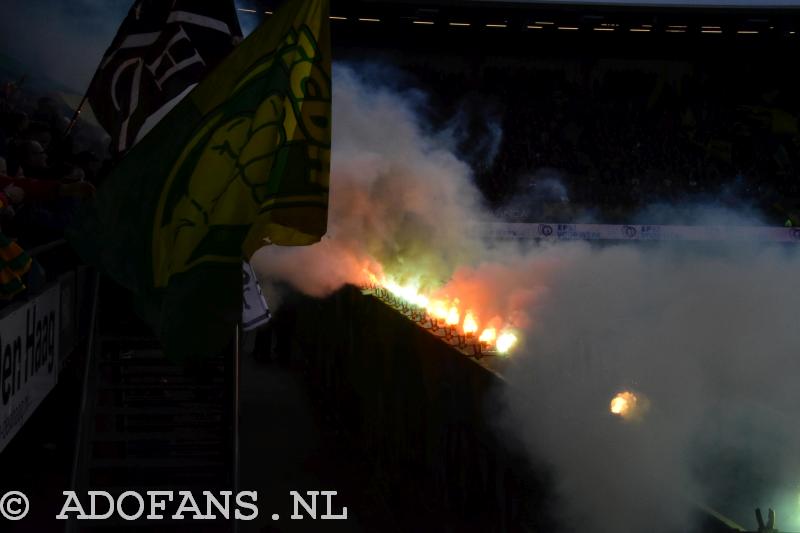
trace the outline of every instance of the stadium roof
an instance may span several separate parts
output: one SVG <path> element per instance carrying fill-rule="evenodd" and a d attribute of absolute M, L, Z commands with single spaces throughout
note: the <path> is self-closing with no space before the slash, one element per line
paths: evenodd
<path fill-rule="evenodd" d="M 442 45 L 456 33 L 468 36 L 468 28 L 472 33 L 466 44 L 481 30 L 491 32 L 492 41 L 498 42 L 524 35 L 547 37 L 557 34 L 586 37 L 593 36 L 651 35 L 650 43 L 658 46 L 657 39 L 670 39 L 663 45 L 673 48 L 682 33 L 687 46 L 714 46 L 713 42 L 724 44 L 768 42 L 791 46 L 794 51 L 800 43 L 800 0 L 647 0 L 634 2 L 629 0 L 336 0 L 331 7 L 331 17 L 340 29 L 348 28 L 346 32 L 336 31 L 340 41 L 360 42 L 366 45 L 384 40 L 400 45 L 411 40 L 435 44 L 429 37 L 435 35 Z M 258 8 L 246 11 L 271 13 L 283 0 L 251 0 Z M 424 27 L 426 33 L 411 32 Z M 636 41 L 636 48 L 647 43 Z"/>
<path fill-rule="evenodd" d="M 697 1 L 677 0 L 576 0 L 435 0 L 426 2 L 425 0 L 365 0 L 369 2 L 380 2 L 403 3 L 422 5 L 428 3 L 432 5 L 483 4 L 501 3 L 506 4 L 522 4 L 547 6 L 552 5 L 620 6 L 637 7 L 673 7 L 696 8 L 737 8 L 754 9 L 777 8 L 800 8 L 800 0 L 701 0 Z"/>

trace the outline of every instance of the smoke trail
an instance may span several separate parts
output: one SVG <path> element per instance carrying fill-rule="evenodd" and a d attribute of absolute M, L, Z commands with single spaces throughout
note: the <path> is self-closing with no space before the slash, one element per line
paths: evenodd
<path fill-rule="evenodd" d="M 468 168 L 449 148 L 441 133 L 427 129 L 415 110 L 426 107 L 417 93 L 409 97 L 365 82 L 353 69 L 337 64 L 334 83 L 334 137 L 329 235 L 319 245 L 297 249 L 270 248 L 259 252 L 254 265 L 267 279 L 287 281 L 308 294 L 324 296 L 347 282 L 361 282 L 364 264 L 377 263 L 397 276 L 461 298 L 465 308 L 475 309 L 484 324 L 499 315 L 523 331 L 523 343 L 511 359 L 504 398 L 509 414 L 504 424 L 527 444 L 532 459 L 550 462 L 565 509 L 566 526 L 596 532 L 632 533 L 688 530 L 696 503 L 707 504 L 749 526 L 752 506 L 777 506 L 781 529 L 800 529 L 800 430 L 795 422 L 800 408 L 800 387 L 793 381 L 800 373 L 800 341 L 795 326 L 800 285 L 793 280 L 800 268 L 800 254 L 794 248 L 718 245 L 591 246 L 579 243 L 527 247 L 507 244 L 487 246 L 469 236 L 469 225 L 485 216 Z M 624 420 L 609 413 L 609 401 L 622 390 L 634 391 L 649 402 L 649 410 L 637 419 Z M 681 221 L 735 225 L 749 222 L 727 212 L 696 209 L 679 213 Z M 649 211 L 660 220 L 676 219 L 676 213 Z"/>
<path fill-rule="evenodd" d="M 299 249 L 265 248 L 254 259 L 254 266 L 263 277 L 288 281 L 308 294 L 324 295 L 348 282 L 362 281 L 364 265 L 374 258 L 398 280 L 417 280 L 421 286 L 436 286 L 449 278 L 455 265 L 469 263 L 478 255 L 477 243 L 467 235 L 467 226 L 484 217 L 479 194 L 472 182 L 470 168 L 448 149 L 452 145 L 441 132 L 425 131 L 414 109 L 425 106 L 418 92 L 401 94 L 368 84 L 350 67 L 339 64 L 334 68 L 334 121 L 329 230 L 326 239 L 318 245 Z M 382 74 L 382 70 L 370 69 L 370 78 Z"/>

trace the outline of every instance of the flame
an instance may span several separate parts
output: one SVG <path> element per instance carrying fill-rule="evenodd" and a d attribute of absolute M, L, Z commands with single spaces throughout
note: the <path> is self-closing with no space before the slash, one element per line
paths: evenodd
<path fill-rule="evenodd" d="M 498 353 L 505 354 L 509 352 L 516 344 L 518 340 L 516 335 L 510 331 L 506 331 L 501 333 L 497 339 L 496 344 L 496 348 Z"/>
<path fill-rule="evenodd" d="M 448 310 L 447 306 L 445 302 L 441 300 L 433 300 L 427 308 L 428 312 L 433 318 L 443 320 L 447 318 L 448 314 Z"/>
<path fill-rule="evenodd" d="M 401 285 L 391 280 L 387 280 L 383 284 L 384 287 L 398 297 L 418 307 L 425 308 L 429 305 L 429 298 L 426 296 L 419 293 L 418 288 L 411 285 Z"/>
<path fill-rule="evenodd" d="M 485 328 L 479 337 L 479 341 L 488 344 L 493 344 L 497 336 L 496 328 Z"/>
<path fill-rule="evenodd" d="M 365 268 L 364 270 L 363 268 L 363 273 L 367 276 L 370 282 L 374 285 L 379 285 L 380 281 L 376 275 L 370 272 Z"/>
<path fill-rule="evenodd" d="M 468 335 L 474 335 L 478 330 L 478 324 L 476 320 L 472 311 L 468 311 L 464 319 L 462 327 L 463 332 Z"/>
<path fill-rule="evenodd" d="M 610 402 L 610 412 L 625 419 L 632 417 L 636 412 L 639 401 L 637 395 L 630 391 L 624 391 L 617 394 Z"/>
<path fill-rule="evenodd" d="M 458 309 L 454 304 L 449 310 L 446 319 L 446 324 L 450 326 L 457 326 L 460 321 L 460 314 Z"/>
<path fill-rule="evenodd" d="M 414 281 L 401 283 L 394 279 L 382 273 L 382 269 L 377 265 L 378 274 L 374 273 L 367 267 L 363 268 L 364 280 L 373 286 L 381 287 L 396 297 L 420 309 L 424 309 L 433 321 L 443 321 L 451 328 L 473 339 L 480 329 L 475 310 L 466 310 L 463 314 L 460 300 L 452 295 L 439 292 L 443 297 L 432 298 L 421 289 L 422 284 L 419 278 Z M 518 336 L 508 329 L 498 334 L 496 327 L 487 327 L 481 331 L 478 340 L 489 347 L 493 347 L 501 354 L 506 354 L 518 343 Z M 490 322 L 496 326 L 503 323 L 502 317 L 496 317 Z"/>

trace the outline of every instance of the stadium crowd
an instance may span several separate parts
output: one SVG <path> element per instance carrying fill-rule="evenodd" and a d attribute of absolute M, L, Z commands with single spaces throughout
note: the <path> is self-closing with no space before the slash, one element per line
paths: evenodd
<path fill-rule="evenodd" d="M 75 146 L 76 134 L 67 133 L 70 124 L 67 107 L 52 98 L 34 96 L 16 83 L 7 81 L 0 84 L 0 306 L 28 290 L 34 290 L 46 280 L 46 274 L 40 264 L 25 251 L 62 238 L 65 227 L 81 201 L 93 196 L 95 189 L 94 184 L 101 170 L 101 158 L 90 150 L 77 151 Z M 80 125 L 77 134 L 84 135 Z"/>
<path fill-rule="evenodd" d="M 601 222 L 622 223 L 643 207 L 657 203 L 711 202 L 736 207 L 746 206 L 764 211 L 771 223 L 797 224 L 795 213 L 799 202 L 800 139 L 796 108 L 785 80 L 768 80 L 760 76 L 732 78 L 727 70 L 702 69 L 688 63 L 648 63 L 613 60 L 585 64 L 564 62 L 536 64 L 487 60 L 473 66 L 470 73 L 443 70 L 425 62 L 408 66 L 441 104 L 447 111 L 443 115 L 474 114 L 476 102 L 482 108 L 477 114 L 500 125 L 502 140 L 492 154 L 475 153 L 476 137 L 494 135 L 477 121 L 471 121 L 471 139 L 463 145 L 467 157 L 475 156 L 472 161 L 485 194 L 496 205 L 531 194 L 547 204 L 538 210 L 517 210 L 507 216 L 520 220 L 543 217 L 552 221 L 572 221 L 584 213 Z M 533 194 L 532 189 L 555 180 L 560 186 Z"/>

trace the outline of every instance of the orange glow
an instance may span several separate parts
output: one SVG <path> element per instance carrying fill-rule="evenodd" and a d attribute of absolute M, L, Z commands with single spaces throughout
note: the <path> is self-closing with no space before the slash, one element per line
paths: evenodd
<path fill-rule="evenodd" d="M 478 330 L 478 324 L 472 312 L 468 311 L 464 319 L 462 327 L 464 333 L 468 335 L 474 335 Z"/>
<path fill-rule="evenodd" d="M 381 285 L 381 283 L 378 277 L 367 269 L 368 268 L 364 268 L 362 271 L 368 278 L 370 282 L 374 285 Z"/>
<path fill-rule="evenodd" d="M 496 340 L 497 333 L 495 328 L 485 328 L 479 337 L 479 341 L 487 344 L 491 344 Z"/>
<path fill-rule="evenodd" d="M 636 412 L 638 401 L 637 395 L 629 391 L 624 391 L 618 394 L 610 401 L 610 412 L 625 419 L 631 418 Z"/>
<path fill-rule="evenodd" d="M 443 320 L 447 318 L 448 314 L 448 310 L 446 305 L 444 301 L 439 300 L 435 300 L 430 303 L 427 309 L 431 316 L 436 319 Z"/>
<path fill-rule="evenodd" d="M 525 327 L 525 319 L 521 320 L 512 309 L 501 310 L 497 308 L 497 299 L 480 280 L 461 277 L 457 274 L 443 286 L 431 288 L 430 278 L 423 273 L 404 277 L 403 282 L 385 273 L 379 263 L 366 261 L 358 266 L 362 271 L 359 277 L 367 288 L 378 288 L 377 297 L 385 298 L 395 307 L 403 301 L 403 308 L 407 313 L 409 303 L 412 308 L 409 317 L 423 325 L 429 320 L 434 331 L 445 325 L 452 334 L 466 337 L 466 343 L 481 342 L 485 350 L 494 350 L 497 354 L 504 355 L 511 351 L 518 342 L 516 330 L 506 329 L 512 327 Z M 503 271 L 490 271 L 488 275 L 502 277 Z M 481 325 L 478 316 L 487 320 Z M 461 298 L 465 296 L 467 300 L 462 303 Z"/>
<path fill-rule="evenodd" d="M 460 322 L 460 314 L 458 309 L 456 306 L 452 306 L 449 311 L 446 318 L 446 324 L 450 326 L 457 326 Z"/>
<path fill-rule="evenodd" d="M 496 348 L 499 353 L 504 354 L 508 353 L 516 344 L 518 340 L 516 335 L 509 331 L 503 331 L 497 339 L 496 344 Z"/>

